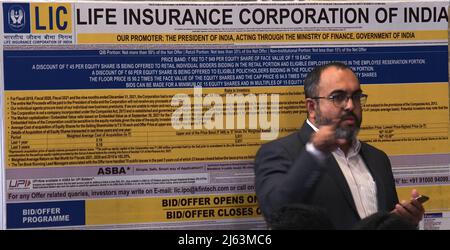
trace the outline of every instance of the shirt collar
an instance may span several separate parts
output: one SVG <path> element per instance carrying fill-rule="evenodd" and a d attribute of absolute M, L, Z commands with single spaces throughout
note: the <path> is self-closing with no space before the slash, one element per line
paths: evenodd
<path fill-rule="evenodd" d="M 348 157 L 351 157 L 355 155 L 358 155 L 361 148 L 361 142 L 357 139 L 355 139 L 352 143 L 351 149 L 350 147 L 348 154 Z M 316 132 L 319 130 L 314 124 L 307 119 L 306 121 L 309 126 Z M 338 148 L 333 152 L 338 152 L 343 154 L 342 150 Z"/>
<path fill-rule="evenodd" d="M 318 131 L 318 129 L 313 123 L 309 121 L 309 119 L 306 120 L 306 121 L 309 126 L 316 132 Z"/>

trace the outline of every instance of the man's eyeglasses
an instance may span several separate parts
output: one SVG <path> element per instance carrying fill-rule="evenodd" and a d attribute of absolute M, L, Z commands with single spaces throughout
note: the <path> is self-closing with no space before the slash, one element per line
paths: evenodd
<path fill-rule="evenodd" d="M 351 98 L 353 103 L 356 105 L 365 105 L 366 101 L 367 101 L 368 95 L 361 93 L 357 93 L 350 96 L 347 93 L 343 92 L 342 93 L 338 93 L 331 95 L 327 97 L 313 97 L 310 99 L 325 99 L 333 102 L 333 104 L 337 107 L 342 108 L 346 106 L 350 98 Z"/>

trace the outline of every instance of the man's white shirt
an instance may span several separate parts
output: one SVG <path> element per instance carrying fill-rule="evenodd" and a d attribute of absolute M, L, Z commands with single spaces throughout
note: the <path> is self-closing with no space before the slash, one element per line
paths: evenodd
<path fill-rule="evenodd" d="M 377 192 L 376 184 L 373 179 L 367 167 L 359 153 L 361 147 L 361 143 L 359 140 L 355 140 L 349 150 L 347 155 L 339 148 L 333 151 L 332 154 L 336 160 L 346 180 L 349 187 L 359 215 L 362 219 L 378 211 Z M 314 145 L 309 141 L 306 145 L 306 150 L 314 156 L 319 162 L 323 163 L 326 157 L 324 153 L 314 147 Z M 318 128 L 316 127 L 307 119 L 308 125 L 312 127 L 314 131 L 318 132 Z"/>

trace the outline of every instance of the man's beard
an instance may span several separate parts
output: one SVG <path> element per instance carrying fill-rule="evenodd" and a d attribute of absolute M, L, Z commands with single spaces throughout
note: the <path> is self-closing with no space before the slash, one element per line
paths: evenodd
<path fill-rule="evenodd" d="M 355 121 L 355 126 L 342 126 L 338 123 L 335 134 L 336 138 L 342 139 L 346 139 L 346 140 L 351 142 L 356 139 L 357 136 L 359 132 L 361 124 L 361 120 L 352 112 L 350 111 L 346 111 L 345 113 L 341 115 L 340 119 L 342 121 L 349 117 L 353 117 Z M 316 123 L 319 127 L 322 125 L 328 125 L 332 124 L 332 119 L 326 118 L 327 117 L 322 117 L 322 115 L 318 107 L 316 111 Z"/>

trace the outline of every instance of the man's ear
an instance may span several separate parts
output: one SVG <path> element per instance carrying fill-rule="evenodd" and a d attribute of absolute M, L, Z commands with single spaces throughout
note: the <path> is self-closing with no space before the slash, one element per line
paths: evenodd
<path fill-rule="evenodd" d="M 308 115 L 308 119 L 313 122 L 314 120 L 315 122 L 316 111 L 317 105 L 316 101 L 310 98 L 306 98 L 306 107 Z"/>

